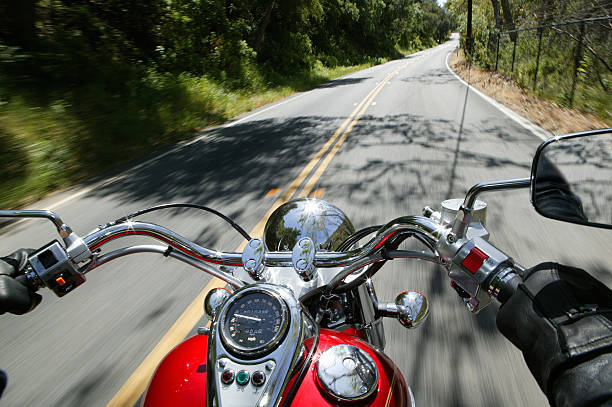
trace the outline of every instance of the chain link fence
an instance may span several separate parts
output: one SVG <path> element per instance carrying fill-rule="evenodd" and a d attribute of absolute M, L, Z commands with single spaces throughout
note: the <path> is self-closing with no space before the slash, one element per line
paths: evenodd
<path fill-rule="evenodd" d="M 612 16 L 604 16 L 549 24 L 498 32 L 491 32 L 486 38 L 484 46 L 485 51 L 480 54 L 485 63 L 489 68 L 512 77 L 523 87 L 565 106 L 578 108 L 585 111 L 596 113 L 608 121 L 612 121 Z"/>

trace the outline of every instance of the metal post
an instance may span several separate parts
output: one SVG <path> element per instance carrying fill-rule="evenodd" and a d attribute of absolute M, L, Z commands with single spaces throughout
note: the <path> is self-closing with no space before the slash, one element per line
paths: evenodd
<path fill-rule="evenodd" d="M 516 51 L 516 47 L 517 43 L 518 33 L 515 34 L 517 34 L 514 39 L 513 49 L 512 58 L 512 64 L 511 71 L 513 74 L 514 70 L 515 57 Z"/>
<path fill-rule="evenodd" d="M 496 48 L 496 57 L 495 70 L 496 72 L 498 68 L 499 52 L 500 34 L 499 32 L 495 35 L 497 35 Z"/>
<path fill-rule="evenodd" d="M 538 34 L 539 38 L 538 45 L 537 53 L 536 66 L 534 77 L 533 91 L 537 90 L 536 89 L 537 83 L 537 78 L 539 66 L 541 49 L 542 35 L 542 28 L 538 28 Z"/>
<path fill-rule="evenodd" d="M 578 40 L 578 44 L 576 45 L 574 63 L 574 67 L 572 81 L 572 85 L 570 95 L 570 107 L 573 107 L 573 103 L 576 85 L 577 83 L 577 75 L 580 62 L 582 58 L 582 53 L 583 39 L 585 31 L 585 24 L 583 21 L 580 26 L 580 31 Z"/>
<path fill-rule="evenodd" d="M 471 56 L 472 50 L 472 0 L 468 0 L 468 5 L 467 26 L 467 30 L 466 47 L 468 56 Z"/>

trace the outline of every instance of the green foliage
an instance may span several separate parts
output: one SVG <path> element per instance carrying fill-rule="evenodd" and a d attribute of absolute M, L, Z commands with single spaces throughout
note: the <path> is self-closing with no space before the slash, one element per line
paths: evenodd
<path fill-rule="evenodd" d="M 542 41 L 540 49 L 539 67 L 537 62 L 539 33 L 537 29 L 516 32 L 516 48 L 513 35 L 505 34 L 497 37 L 491 0 L 473 0 L 473 29 L 474 45 L 472 59 L 483 68 L 493 70 L 496 64 L 499 71 L 515 79 L 519 85 L 559 104 L 596 114 L 608 122 L 612 122 L 612 111 L 610 107 L 610 88 L 608 84 L 612 74 L 609 63 L 612 59 L 612 37 L 607 22 L 586 22 L 582 29 L 580 23 L 541 28 Z M 602 0 L 585 2 L 576 0 L 557 2 L 550 0 L 519 0 L 512 3 L 512 12 L 518 27 L 534 27 L 612 13 L 612 5 Z M 466 27 L 466 9 L 464 0 L 448 0 L 446 6 L 453 18 L 459 21 L 459 27 L 465 39 Z M 582 47 L 578 44 L 582 37 Z M 462 38 L 462 48 L 466 46 Z M 602 61 L 608 61 L 607 67 Z"/>
<path fill-rule="evenodd" d="M 397 0 L 152 0 L 145 2 L 125 0 L 10 0 L 0 3 L 0 158 L 5 163 L 0 171 L 0 207 L 15 207 L 38 198 L 47 192 L 98 174 L 118 164 L 182 139 L 203 127 L 223 121 L 282 96 L 357 69 L 401 56 L 396 49 L 419 49 L 445 40 L 451 28 L 448 16 L 433 0 L 404 1 Z"/>

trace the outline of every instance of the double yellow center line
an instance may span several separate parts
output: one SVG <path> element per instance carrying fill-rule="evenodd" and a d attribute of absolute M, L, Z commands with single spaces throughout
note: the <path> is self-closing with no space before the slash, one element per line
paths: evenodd
<path fill-rule="evenodd" d="M 323 160 L 302 190 L 298 197 L 307 197 L 316 183 L 322 175 L 333 158 L 356 124 L 360 119 L 384 86 L 408 64 L 406 63 L 391 73 L 373 89 L 370 92 L 359 104 L 351 114 L 342 124 L 320 151 L 327 151 L 327 148 L 337 140 L 330 152 Z"/>
<path fill-rule="evenodd" d="M 225 282 L 217 278 L 213 278 L 197 296 L 123 385 L 107 405 L 107 407 L 132 407 L 144 391 L 155 369 L 163 358 L 167 354 L 188 335 L 195 325 L 202 317 L 204 297 L 212 289 L 226 286 Z M 293 196 L 315 167 L 319 164 L 315 171 L 304 186 L 298 197 L 306 197 L 310 192 L 356 124 L 385 85 L 404 68 L 409 64 L 405 63 L 394 71 L 389 74 L 373 89 L 367 95 L 315 155 L 288 187 L 279 197 L 265 215 L 250 232 L 251 236 L 262 236 L 265 223 L 274 210 L 287 201 Z M 247 242 L 243 241 L 236 249 L 238 253 L 243 250 Z"/>

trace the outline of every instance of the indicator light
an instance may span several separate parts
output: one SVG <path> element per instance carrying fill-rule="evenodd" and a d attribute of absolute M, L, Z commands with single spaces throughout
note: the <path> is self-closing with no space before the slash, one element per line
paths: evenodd
<path fill-rule="evenodd" d="M 251 380 L 252 380 L 253 385 L 257 387 L 261 386 L 265 383 L 266 377 L 265 373 L 261 371 L 257 370 L 258 371 L 253 372 Z"/>
<path fill-rule="evenodd" d="M 221 376 L 221 379 L 224 384 L 231 384 L 234 380 L 234 372 L 230 369 L 226 369 L 222 372 Z"/>
<path fill-rule="evenodd" d="M 66 282 L 62 277 L 58 277 L 57 279 L 56 277 L 56 282 L 61 286 L 65 285 L 66 283 Z"/>
<path fill-rule="evenodd" d="M 237 384 L 244 386 L 244 385 L 248 384 L 250 378 L 249 373 L 244 370 L 240 370 L 236 376 L 236 380 Z"/>

